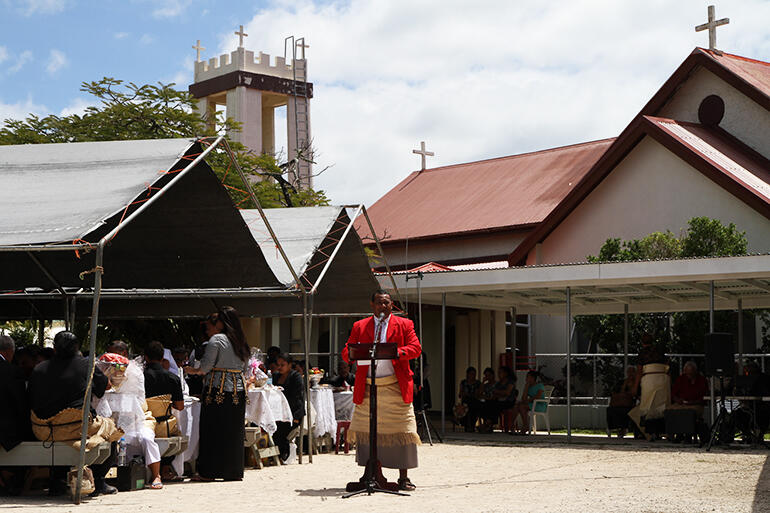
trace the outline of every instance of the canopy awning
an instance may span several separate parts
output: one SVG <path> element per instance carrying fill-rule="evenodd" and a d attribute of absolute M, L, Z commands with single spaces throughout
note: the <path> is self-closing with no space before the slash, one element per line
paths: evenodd
<path fill-rule="evenodd" d="M 630 313 L 709 310 L 711 281 L 714 281 L 715 309 L 735 309 L 740 298 L 744 309 L 770 308 L 770 254 L 733 257 L 627 262 L 594 263 L 517 267 L 500 269 L 458 270 L 424 272 L 421 284 L 422 302 L 429 304 L 440 304 L 445 293 L 447 306 L 500 310 L 515 307 L 518 314 L 564 314 L 566 306 L 566 288 L 570 287 L 572 315 L 623 313 L 626 304 Z M 410 301 L 416 301 L 417 295 L 413 276 L 408 290 L 405 274 L 393 274 L 402 295 L 406 291 Z M 377 276 L 384 289 L 390 287 L 390 277 Z"/>

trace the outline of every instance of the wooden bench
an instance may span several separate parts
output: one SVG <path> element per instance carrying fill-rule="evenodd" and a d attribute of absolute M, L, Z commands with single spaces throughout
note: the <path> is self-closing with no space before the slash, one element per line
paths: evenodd
<path fill-rule="evenodd" d="M 78 466 L 80 452 L 64 442 L 55 442 L 51 445 L 40 441 L 23 442 L 10 451 L 6 451 L 0 446 L 0 466 Z M 85 453 L 85 464 L 89 465 L 102 463 L 109 457 L 111 444 L 108 442 L 104 442 Z"/>
<path fill-rule="evenodd" d="M 271 436 L 268 433 L 268 447 L 263 448 L 259 448 L 258 444 L 262 436 L 262 431 L 260 427 L 245 427 L 245 433 L 244 446 L 252 451 L 255 461 L 256 467 L 260 469 L 263 468 L 262 459 L 267 459 L 277 465 L 281 465 L 279 456 L 280 452 L 278 447 L 274 443 Z"/>

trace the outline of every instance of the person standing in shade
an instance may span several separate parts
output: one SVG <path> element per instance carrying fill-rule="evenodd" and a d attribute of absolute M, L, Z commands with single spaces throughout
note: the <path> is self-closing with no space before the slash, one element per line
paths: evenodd
<path fill-rule="evenodd" d="M 378 414 L 377 439 L 378 455 L 383 468 L 399 468 L 398 486 L 401 490 L 410 491 L 416 488 L 408 476 L 408 469 L 418 467 L 417 448 L 420 443 L 413 406 L 413 375 L 408 362 L 421 354 L 421 347 L 412 321 L 391 315 L 393 304 L 390 294 L 383 290 L 378 290 L 370 297 L 373 316 L 356 322 L 345 347 L 342 352 L 342 358 L 350 363 L 348 344 L 394 342 L 398 344 L 398 358 L 393 360 L 381 360 L 376 365 L 376 378 Z M 356 443 L 356 456 L 358 465 L 365 466 L 369 457 L 369 405 L 371 367 L 360 363 L 357 367 L 354 390 L 354 402 L 356 406 L 349 430 L 349 439 Z"/>
<path fill-rule="evenodd" d="M 281 461 L 286 461 L 290 455 L 290 441 L 296 435 L 291 432 L 299 427 L 305 416 L 305 390 L 304 381 L 300 373 L 291 368 L 292 360 L 288 354 L 279 354 L 276 359 L 277 371 L 273 376 L 273 383 L 281 387 L 292 412 L 293 421 L 291 423 L 280 421 L 276 422 L 277 428 L 273 436 L 274 442 L 279 447 Z"/>
<path fill-rule="evenodd" d="M 221 478 L 225 480 L 239 480 L 243 479 L 244 463 L 244 455 L 246 387 L 244 376 L 248 363 L 250 352 L 237 312 L 234 308 L 227 306 L 219 310 L 215 319 L 212 323 L 214 334 L 206 345 L 205 352 L 198 369 L 189 367 L 185 368 L 185 373 L 204 375 L 202 404 L 200 418 L 200 433 L 198 467 L 198 475 L 194 479 L 205 481 Z"/>

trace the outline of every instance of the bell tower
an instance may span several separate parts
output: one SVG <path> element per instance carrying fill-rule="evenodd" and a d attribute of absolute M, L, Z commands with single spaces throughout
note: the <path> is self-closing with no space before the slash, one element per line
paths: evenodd
<path fill-rule="evenodd" d="M 239 46 L 235 51 L 204 61 L 200 60 L 200 40 L 194 48 L 197 52 L 193 85 L 189 85 L 189 92 L 197 101 L 199 112 L 213 122 L 215 112 L 218 105 L 225 106 L 227 116 L 240 124 L 240 132 L 232 132 L 230 136 L 257 154 L 275 154 L 275 109 L 285 105 L 287 114 L 287 160 L 297 159 L 288 180 L 300 189 L 312 188 L 312 165 L 313 155 L 310 125 L 310 100 L 313 95 L 313 84 L 307 81 L 307 64 L 304 39 L 287 38 L 286 43 L 290 45 L 290 52 L 285 52 L 284 57 L 276 57 L 273 64 L 270 55 L 260 52 L 256 58 L 253 51 L 246 50 L 243 45 L 246 34 L 242 26 L 235 34 L 239 36 Z"/>

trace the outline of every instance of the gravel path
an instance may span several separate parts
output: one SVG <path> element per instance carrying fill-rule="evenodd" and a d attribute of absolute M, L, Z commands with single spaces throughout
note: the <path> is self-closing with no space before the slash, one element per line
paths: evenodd
<path fill-rule="evenodd" d="M 313 465 L 272 467 L 261 470 L 248 470 L 242 482 L 218 483 L 188 483 L 168 485 L 161 491 L 146 490 L 92 499 L 77 507 L 65 500 L 51 501 L 44 497 L 0 498 L 0 508 L 4 511 L 58 511 L 141 512 L 256 511 L 260 512 L 353 511 L 357 513 L 381 511 L 446 512 L 712 512 L 770 512 L 770 464 L 767 451 L 717 450 L 707 453 L 700 450 L 659 447 L 639 449 L 632 446 L 567 446 L 559 444 L 515 445 L 476 445 L 466 442 L 420 447 L 420 467 L 410 474 L 418 489 L 409 498 L 380 495 L 341 499 L 345 482 L 359 478 L 360 469 L 355 466 L 353 455 L 317 455 Z M 386 476 L 394 480 L 398 472 L 385 469 Z"/>

